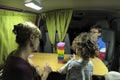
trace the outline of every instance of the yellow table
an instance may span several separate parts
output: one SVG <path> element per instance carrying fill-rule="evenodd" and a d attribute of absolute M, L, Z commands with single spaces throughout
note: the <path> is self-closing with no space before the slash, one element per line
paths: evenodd
<path fill-rule="evenodd" d="M 52 68 L 53 71 L 55 71 L 60 68 L 60 67 L 64 65 L 65 64 L 62 64 L 58 63 L 57 56 L 57 54 L 49 53 L 34 53 L 34 57 L 31 58 L 34 64 L 37 65 L 41 66 L 42 69 L 45 63 L 49 63 Z M 94 70 L 93 74 L 96 75 L 97 75 L 101 76 L 106 74 L 107 72 L 108 74 L 108 70 L 104 63 L 99 59 L 97 58 L 92 58 L 91 61 L 93 62 L 94 66 Z M 69 54 L 65 54 L 64 58 L 65 58 L 66 61 L 69 57 Z"/>

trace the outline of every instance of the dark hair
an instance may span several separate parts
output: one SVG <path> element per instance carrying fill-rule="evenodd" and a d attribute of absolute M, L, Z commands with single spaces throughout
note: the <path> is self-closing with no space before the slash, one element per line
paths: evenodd
<path fill-rule="evenodd" d="M 93 75 L 92 78 L 92 80 L 105 80 L 105 76 L 101 76 Z"/>
<path fill-rule="evenodd" d="M 90 29 L 97 29 L 99 33 L 102 33 L 102 27 L 100 25 L 96 24 L 97 25 L 93 25 Z"/>
<path fill-rule="evenodd" d="M 72 43 L 72 47 L 75 52 L 76 48 L 78 51 L 78 53 L 77 54 L 82 58 L 86 60 L 90 59 L 88 58 L 93 58 L 98 55 L 98 47 L 96 42 L 90 33 L 82 33 L 76 37 L 73 41 Z"/>
<path fill-rule="evenodd" d="M 26 45 L 31 34 L 33 34 L 35 37 L 40 36 L 41 36 L 41 33 L 37 26 L 36 27 L 33 23 L 29 22 L 24 22 L 26 23 L 20 23 L 16 25 L 14 25 L 13 33 L 16 35 L 16 41 L 19 45 L 20 46 L 25 46 Z"/>

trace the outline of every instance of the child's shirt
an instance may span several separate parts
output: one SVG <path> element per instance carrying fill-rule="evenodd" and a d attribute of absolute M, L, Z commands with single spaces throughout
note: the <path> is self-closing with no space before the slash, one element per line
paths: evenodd
<path fill-rule="evenodd" d="M 66 80 L 91 80 L 91 78 L 93 74 L 93 64 L 90 60 L 86 62 L 87 61 L 73 59 L 69 61 L 61 68 L 61 70 L 62 74 L 66 74 Z"/>

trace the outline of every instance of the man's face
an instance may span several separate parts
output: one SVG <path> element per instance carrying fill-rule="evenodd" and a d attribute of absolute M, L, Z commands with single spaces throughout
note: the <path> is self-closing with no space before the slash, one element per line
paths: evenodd
<path fill-rule="evenodd" d="M 97 41 L 98 37 L 102 34 L 97 30 L 99 29 L 92 28 L 90 31 L 90 32 L 94 37 L 94 39 L 95 37 Z"/>

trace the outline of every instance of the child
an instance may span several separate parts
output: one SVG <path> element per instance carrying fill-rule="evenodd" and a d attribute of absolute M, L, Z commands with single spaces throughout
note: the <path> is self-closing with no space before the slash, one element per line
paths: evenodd
<path fill-rule="evenodd" d="M 60 72 L 62 74 L 66 74 L 66 79 L 64 80 L 90 80 L 92 79 L 93 71 L 93 64 L 89 58 L 94 58 L 98 53 L 98 48 L 96 43 L 94 39 L 93 41 L 94 37 L 93 39 L 92 36 L 88 33 L 82 33 L 76 37 L 73 41 L 72 44 L 72 48 L 76 53 L 76 54 L 79 58 L 80 59 L 76 59 L 74 58 L 67 62 L 63 67 L 58 70 L 58 72 Z"/>

